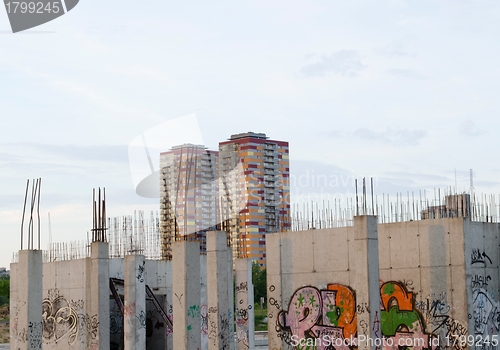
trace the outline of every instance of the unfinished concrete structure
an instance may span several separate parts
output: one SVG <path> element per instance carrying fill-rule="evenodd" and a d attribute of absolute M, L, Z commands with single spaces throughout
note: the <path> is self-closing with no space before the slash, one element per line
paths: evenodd
<path fill-rule="evenodd" d="M 293 349 L 292 336 L 314 340 L 326 334 L 336 339 L 358 338 L 358 344 L 348 347 L 396 349 L 398 341 L 415 341 L 407 348 L 420 349 L 453 348 L 459 350 L 469 347 L 479 349 L 498 349 L 495 345 L 500 333 L 500 269 L 500 225 L 496 223 L 471 221 L 469 217 L 454 217 L 378 224 L 375 216 L 359 216 L 354 218 L 352 226 L 269 234 L 266 245 L 268 272 L 269 349 Z M 360 342 L 367 337 L 392 340 L 396 345 Z M 315 347 L 297 346 L 297 349 L 329 349 L 324 343 Z M 337 344 L 334 349 L 348 348 Z"/>
<path fill-rule="evenodd" d="M 234 326 L 233 285 L 232 250 L 227 245 L 226 232 L 209 232 L 208 239 L 209 255 L 200 255 L 199 242 L 191 241 L 179 241 L 174 243 L 173 260 L 147 260 L 143 255 L 133 254 L 118 258 L 109 258 L 109 246 L 107 242 L 98 241 L 91 243 L 91 254 L 87 258 L 42 263 L 42 252 L 38 250 L 23 250 L 19 252 L 19 261 L 11 265 L 11 346 L 20 349 L 170 349 L 208 350 L 213 340 L 217 349 L 237 349 L 237 338 L 232 330 Z M 207 273 L 207 266 L 217 266 L 217 274 L 212 273 L 211 267 Z M 174 324 L 176 332 L 172 332 Z M 245 282 L 251 285 L 251 280 Z"/>

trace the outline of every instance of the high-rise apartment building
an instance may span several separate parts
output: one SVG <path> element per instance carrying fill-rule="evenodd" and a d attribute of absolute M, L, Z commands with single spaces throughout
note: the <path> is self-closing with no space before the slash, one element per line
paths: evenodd
<path fill-rule="evenodd" d="M 160 229 L 162 240 L 162 255 L 164 259 L 171 259 L 171 246 L 174 241 L 181 240 L 200 240 L 200 252 L 206 252 L 206 232 L 214 229 L 217 222 L 217 204 L 218 182 L 217 177 L 218 169 L 217 164 L 218 152 L 207 150 L 205 146 L 188 144 L 173 147 L 170 151 L 160 154 Z"/>
<path fill-rule="evenodd" d="M 235 257 L 247 257 L 257 261 L 261 266 L 265 265 L 265 238 L 267 233 L 277 232 L 281 230 L 289 230 L 291 226 L 290 214 L 289 149 L 288 142 L 269 140 L 264 133 L 247 133 L 234 135 L 227 141 L 219 143 L 219 183 L 220 211 L 222 226 L 229 234 Z"/>

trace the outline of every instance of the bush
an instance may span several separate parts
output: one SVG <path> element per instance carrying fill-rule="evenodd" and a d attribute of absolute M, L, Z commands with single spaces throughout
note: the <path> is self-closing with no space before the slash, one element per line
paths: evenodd
<path fill-rule="evenodd" d="M 7 278 L 1 278 L 0 281 L 0 296 L 2 296 L 8 299 L 9 299 L 10 293 L 10 280 Z"/>
<path fill-rule="evenodd" d="M 252 276 L 254 288 L 254 303 L 258 303 L 260 306 L 260 298 L 263 297 L 265 301 L 267 297 L 267 276 L 266 269 L 260 269 L 259 265 L 255 262 L 253 262 L 252 267 Z"/>

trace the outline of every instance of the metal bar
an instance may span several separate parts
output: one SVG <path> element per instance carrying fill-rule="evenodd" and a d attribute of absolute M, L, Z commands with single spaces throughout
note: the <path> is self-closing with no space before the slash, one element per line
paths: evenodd
<path fill-rule="evenodd" d="M 116 290 L 114 282 L 117 279 L 111 278 L 109 280 L 109 286 L 115 300 L 123 317 L 124 317 L 124 307 L 123 303 Z"/>
<path fill-rule="evenodd" d="M 23 248 L 23 231 L 24 221 L 26 205 L 27 197 L 29 189 L 29 178 L 27 181 L 27 185 L 25 195 L 25 199 L 23 209 L 23 213 L 21 227 L 21 251 Z"/>
<path fill-rule="evenodd" d="M 40 250 L 40 214 L 39 210 L 40 202 L 41 184 L 41 178 L 39 178 L 38 196 L 37 210 L 38 220 L 38 250 Z"/>
<path fill-rule="evenodd" d="M 168 317 L 166 313 L 156 298 L 152 291 L 148 285 L 146 285 L 146 294 L 152 299 L 153 303 L 164 320 L 167 325 L 170 329 L 172 332 L 173 330 L 173 324 L 171 320 Z"/>

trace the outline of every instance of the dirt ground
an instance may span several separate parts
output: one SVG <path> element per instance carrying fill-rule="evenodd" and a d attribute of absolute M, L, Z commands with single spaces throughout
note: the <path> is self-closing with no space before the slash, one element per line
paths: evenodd
<path fill-rule="evenodd" d="M 9 343 L 10 339 L 9 338 L 9 323 L 7 322 L 1 322 L 0 325 L 0 343 Z M 9 317 L 9 306 L 7 305 L 3 305 L 5 306 L 0 307 L 0 320 L 8 319 Z"/>

